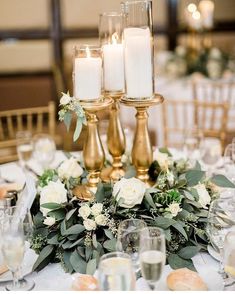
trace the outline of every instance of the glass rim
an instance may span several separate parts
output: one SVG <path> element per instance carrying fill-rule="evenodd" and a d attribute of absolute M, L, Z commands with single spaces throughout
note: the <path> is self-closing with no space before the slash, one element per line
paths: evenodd
<path fill-rule="evenodd" d="M 121 4 L 127 5 L 141 3 L 148 3 L 153 1 L 151 0 L 125 0 L 127 1 L 122 1 Z"/>
<path fill-rule="evenodd" d="M 101 263 L 104 260 L 115 257 L 118 257 L 127 259 L 131 261 L 131 259 L 130 255 L 124 252 L 120 251 L 113 251 L 115 252 L 110 252 L 102 255 L 99 262 L 99 267 Z"/>
<path fill-rule="evenodd" d="M 104 16 L 110 17 L 108 16 L 113 17 L 111 16 L 116 17 L 122 17 L 126 16 L 122 13 L 124 12 L 120 12 L 113 11 L 109 12 L 103 12 L 99 14 L 99 17 Z"/>
<path fill-rule="evenodd" d="M 86 50 L 86 48 L 89 48 L 89 50 L 97 50 L 97 51 L 101 50 L 101 47 L 99 45 L 91 44 L 84 44 L 86 43 L 79 45 L 75 45 L 73 46 L 73 50 Z"/>

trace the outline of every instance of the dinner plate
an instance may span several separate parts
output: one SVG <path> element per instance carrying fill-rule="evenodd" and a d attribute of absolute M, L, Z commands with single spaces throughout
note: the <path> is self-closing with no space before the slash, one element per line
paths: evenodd
<path fill-rule="evenodd" d="M 32 269 L 35 262 L 38 256 L 35 252 L 35 251 L 29 248 L 28 248 L 25 253 L 24 260 L 23 258 L 22 268 L 21 272 L 22 276 L 23 277 L 27 275 L 32 272 Z M 1 275 L 0 276 L 0 282 L 4 282 L 11 281 L 12 279 L 12 273 L 9 271 L 8 271 Z"/>
<path fill-rule="evenodd" d="M 208 266 L 203 267 L 205 268 L 201 267 L 198 269 L 198 273 L 203 280 L 206 284 L 208 288 L 209 291 L 222 291 L 224 287 L 223 285 L 223 281 L 220 275 L 216 271 L 213 267 L 209 266 Z M 161 278 L 159 282 L 156 287 L 157 292 L 158 291 L 169 291 L 169 289 L 167 286 L 166 280 L 169 273 L 173 271 L 170 267 L 169 265 L 168 265 L 164 267 L 164 270 Z M 149 290 L 149 288 L 146 281 L 142 278 L 139 278 L 136 285 L 136 290 L 140 291 L 144 291 Z"/>
<path fill-rule="evenodd" d="M 220 261 L 221 258 L 219 253 L 210 245 L 208 245 L 207 248 L 208 252 L 212 257 L 218 261 Z"/>

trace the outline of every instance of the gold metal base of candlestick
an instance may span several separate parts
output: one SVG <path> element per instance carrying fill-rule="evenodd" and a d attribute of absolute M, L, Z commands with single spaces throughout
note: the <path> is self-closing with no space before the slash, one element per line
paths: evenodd
<path fill-rule="evenodd" d="M 84 200 L 90 200 L 94 197 L 100 178 L 100 173 L 103 167 L 105 158 L 103 147 L 100 138 L 98 130 L 98 121 L 96 113 L 99 111 L 103 110 L 111 105 L 114 101 L 109 97 L 102 97 L 101 99 L 93 101 L 81 101 L 80 103 L 85 111 L 87 120 L 87 135 L 84 144 L 83 149 L 83 153 L 84 165 L 88 173 L 88 182 L 87 184 L 76 187 L 74 193 L 79 199 Z"/>
<path fill-rule="evenodd" d="M 110 109 L 110 115 L 107 140 L 109 151 L 113 158 L 112 167 L 109 167 L 102 170 L 101 175 L 101 179 L 106 182 L 108 182 L 111 180 L 115 182 L 125 175 L 125 171 L 122 163 L 121 158 L 125 151 L 125 145 L 126 145 L 124 132 L 120 122 L 119 113 L 120 112 L 119 108 L 119 101 L 123 94 L 119 93 L 115 95 L 111 95 L 112 100 L 113 98 L 113 103 Z"/>
<path fill-rule="evenodd" d="M 132 161 L 136 169 L 137 174 L 137 178 L 138 178 L 150 186 L 151 184 L 148 173 L 149 167 L 152 162 L 153 158 L 153 152 L 150 140 L 148 129 L 148 116 L 147 109 L 152 106 L 162 103 L 165 99 L 159 94 L 154 94 L 154 96 L 148 99 L 132 99 L 125 97 L 121 98 L 120 102 L 127 106 L 135 107 L 137 111 L 136 116 L 136 128 L 135 133 L 132 150 Z"/>

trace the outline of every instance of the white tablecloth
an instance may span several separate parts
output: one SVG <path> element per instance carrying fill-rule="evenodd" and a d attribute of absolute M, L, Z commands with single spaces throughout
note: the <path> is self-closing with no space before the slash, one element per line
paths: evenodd
<path fill-rule="evenodd" d="M 49 264 L 48 266 L 38 273 L 34 272 L 27 275 L 27 279 L 34 280 L 36 285 L 34 290 L 70 290 L 72 282 L 72 276 L 64 271 L 59 264 Z M 220 277 L 217 272 L 218 268 L 218 262 L 207 253 L 199 253 L 193 258 L 194 264 L 199 273 L 204 279 L 206 276 L 206 280 L 211 285 L 215 284 L 217 287 L 212 289 L 216 290 L 222 290 L 222 281 Z M 0 175 L 2 175 L 2 182 L 4 178 L 13 181 L 24 182 L 24 176 L 17 162 L 13 162 L 6 164 L 0 166 Z M 169 266 L 165 266 L 163 274 L 161 280 L 159 284 L 159 290 L 167 290 L 166 285 L 166 278 L 168 274 L 171 270 Z M 57 167 L 59 163 L 65 159 L 64 153 L 57 150 L 54 162 L 52 163 L 53 167 Z M 136 286 L 136 290 L 144 290 L 148 289 L 148 288 L 144 280 L 142 278 L 137 281 Z M 4 289 L 5 283 L 0 282 L 0 291 Z M 32 162 L 32 167 L 36 168 L 35 162 Z M 77 152 L 75 155 L 80 156 Z M 216 278 L 216 282 L 212 281 Z"/>

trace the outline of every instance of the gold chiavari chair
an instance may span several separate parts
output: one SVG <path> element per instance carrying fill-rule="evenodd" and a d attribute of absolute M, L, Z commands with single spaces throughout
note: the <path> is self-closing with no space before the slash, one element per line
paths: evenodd
<path fill-rule="evenodd" d="M 224 147 L 224 145 L 226 134 L 226 128 L 228 119 L 228 115 L 229 103 L 227 102 L 222 103 L 214 102 L 204 102 L 196 100 L 174 100 L 166 99 L 162 105 L 163 109 L 163 115 L 164 141 L 164 145 L 167 147 L 171 147 L 182 148 L 184 141 L 184 136 L 186 131 L 196 125 L 202 132 L 204 136 L 216 137 L 220 139 L 222 147 Z"/>
<path fill-rule="evenodd" d="M 47 133 L 55 138 L 55 103 L 51 100 L 48 105 L 48 106 L 29 108 L 10 110 L 4 111 L 0 111 L 0 163 L 12 161 L 17 159 L 16 148 L 16 134 L 18 131 L 29 130 L 32 134 L 41 133 Z"/>

